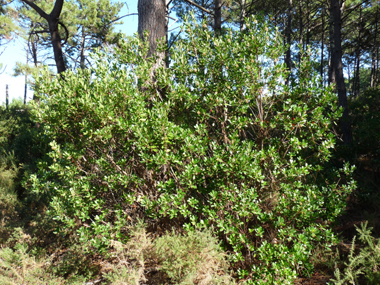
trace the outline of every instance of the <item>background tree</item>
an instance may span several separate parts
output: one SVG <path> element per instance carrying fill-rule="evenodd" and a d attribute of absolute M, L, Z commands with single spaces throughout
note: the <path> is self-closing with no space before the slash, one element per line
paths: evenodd
<path fill-rule="evenodd" d="M 156 54 L 160 59 L 159 64 L 163 63 L 165 56 L 165 52 L 156 53 L 158 41 L 163 39 L 167 41 L 168 24 L 167 17 L 167 4 L 165 0 L 138 0 L 138 32 L 140 37 L 145 40 L 149 41 L 149 45 L 148 58 L 154 54 Z M 145 32 L 149 33 L 147 38 L 145 38 Z"/>
<path fill-rule="evenodd" d="M 14 34 L 17 29 L 17 25 L 16 25 L 15 21 L 17 17 L 17 13 L 13 8 L 9 6 L 10 0 L 0 0 L 0 46 L 5 44 L 6 41 L 8 41 L 13 38 Z"/>
<path fill-rule="evenodd" d="M 16 25 L 15 21 L 17 17 L 17 12 L 12 8 L 8 5 L 10 1 L 11 0 L 0 0 L 0 57 L 3 52 L 5 50 L 1 48 L 12 39 L 17 29 L 17 25 Z M 1 63 L 0 64 L 0 74 L 3 72 L 2 67 L 3 67 Z"/>
<path fill-rule="evenodd" d="M 66 71 L 66 67 L 63 56 L 62 49 L 61 37 L 58 29 L 59 25 L 63 25 L 59 18 L 61 14 L 63 6 L 64 0 L 56 0 L 52 10 L 50 14 L 48 14 L 43 10 L 36 4 L 27 0 L 23 0 L 21 1 L 29 6 L 38 13 L 41 17 L 47 21 L 50 35 L 50 40 L 53 47 L 54 54 L 54 58 L 56 65 L 58 74 L 59 73 Z"/>
<path fill-rule="evenodd" d="M 350 126 L 346 89 L 344 80 L 342 60 L 342 49 L 341 42 L 342 44 L 341 31 L 342 22 L 341 17 L 341 6 L 338 0 L 331 0 L 330 4 L 331 6 L 331 13 L 333 21 L 333 36 L 334 38 L 332 42 L 334 47 L 331 47 L 332 54 L 331 52 L 332 79 L 332 82 L 336 84 L 336 89 L 337 87 L 339 105 L 344 108 L 343 115 L 341 121 L 341 125 L 343 136 L 343 140 L 345 144 L 350 144 L 352 141 L 351 124 Z"/>
<path fill-rule="evenodd" d="M 122 33 L 113 31 L 116 24 L 123 24 L 120 20 L 119 14 L 123 4 L 119 2 L 112 2 L 109 0 L 71 0 L 66 3 L 67 5 L 64 10 L 62 20 L 68 28 L 69 32 L 68 43 L 64 50 L 69 65 L 74 68 L 79 67 L 84 68 L 90 63 L 87 59 L 88 54 L 96 48 L 102 47 L 108 44 L 115 44 L 123 37 Z"/>
<path fill-rule="evenodd" d="M 65 70 L 67 66 L 74 68 L 80 66 L 84 68 L 88 62 L 86 62 L 86 55 L 95 48 L 99 47 L 107 43 L 115 43 L 122 37 L 122 33 L 115 33 L 113 29 L 115 24 L 121 23 L 118 15 L 123 5 L 120 2 L 112 3 L 108 0 L 88 1 L 90 0 L 73 0 L 64 3 L 56 0 L 54 7 L 50 1 L 41 1 L 37 3 L 31 3 L 26 0 L 26 2 L 32 9 L 24 7 L 19 11 L 24 15 L 24 20 L 31 28 L 29 32 L 30 36 L 29 39 L 33 41 L 32 47 L 36 47 L 36 42 L 40 42 L 44 46 L 49 48 L 53 45 L 54 55 L 54 59 L 59 73 Z M 59 10 L 59 19 L 54 19 L 52 13 Z M 50 16 L 43 12 L 54 8 Z M 53 33 L 56 39 L 55 43 L 52 40 Z M 61 44 L 61 39 L 65 40 Z M 46 36 L 50 33 L 50 37 Z M 54 31 L 52 34 L 52 27 Z"/>

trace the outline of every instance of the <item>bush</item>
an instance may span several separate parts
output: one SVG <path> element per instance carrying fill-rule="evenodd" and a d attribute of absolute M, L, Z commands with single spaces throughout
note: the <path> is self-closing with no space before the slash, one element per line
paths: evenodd
<path fill-rule="evenodd" d="M 354 284 L 359 284 L 360 276 L 368 282 L 367 284 L 380 284 L 380 239 L 377 240 L 371 236 L 371 228 L 367 228 L 367 222 L 361 225 L 361 230 L 357 226 L 356 228 L 359 234 L 359 239 L 365 246 L 360 248 L 359 252 L 356 254 L 355 246 L 357 246 L 355 243 L 356 235 L 353 239 L 349 257 L 348 263 L 345 263 L 346 267 L 343 272 L 343 277 L 338 267 L 334 273 L 336 279 L 332 279 L 335 285 Z"/>
<path fill-rule="evenodd" d="M 380 136 L 380 132 L 379 128 L 380 122 L 379 108 L 380 100 L 380 89 L 367 89 L 360 96 L 351 100 L 350 107 L 353 119 L 353 131 L 356 144 L 356 149 L 359 154 L 365 154 L 374 158 L 377 168 L 379 168 L 380 144 L 379 146 Z"/>
<path fill-rule="evenodd" d="M 22 186 L 22 181 L 25 173 L 29 174 L 37 171 L 37 161 L 42 158 L 48 149 L 48 145 L 45 140 L 41 135 L 41 131 L 30 118 L 30 105 L 25 105 L 19 100 L 13 100 L 7 109 L 5 106 L 0 106 L 0 187 L 6 188 L 6 191 L 12 191 L 17 192 L 19 198 L 24 198 L 27 194 Z"/>
<path fill-rule="evenodd" d="M 192 231 L 184 235 L 179 235 L 174 233 L 165 235 L 159 238 L 155 241 L 156 253 L 160 260 L 161 268 L 175 284 L 187 285 L 196 284 L 234 284 L 232 278 L 226 274 L 228 264 L 225 259 L 226 255 L 221 249 L 216 238 L 212 235 L 211 231 Z M 221 276 L 217 275 L 221 272 L 225 273 Z"/>
<path fill-rule="evenodd" d="M 213 235 L 211 230 L 189 232 L 182 235 L 174 232 L 165 234 L 154 240 L 146 231 L 143 224 L 139 224 L 131 229 L 129 241 L 125 244 L 115 241 L 111 241 L 111 245 L 114 250 L 111 256 L 118 263 L 112 267 L 112 271 L 102 275 L 105 279 L 113 284 L 139 284 L 143 283 L 156 284 L 161 284 L 170 282 L 170 284 L 235 284 L 232 278 L 227 273 L 228 263 L 226 259 L 226 255 L 221 248 L 217 239 Z"/>
<path fill-rule="evenodd" d="M 35 113 L 36 120 L 44 126 L 45 134 L 53 139 L 50 156 L 54 163 L 40 164 L 40 175 L 31 175 L 30 182 L 35 192 L 51 192 L 50 214 L 61 224 L 57 231 L 62 235 L 74 231 L 90 249 L 105 250 L 111 239 L 127 239 L 127 225 L 143 215 L 150 224 L 169 218 L 184 226 L 187 231 L 214 225 L 239 269 L 239 278 L 245 278 L 251 284 L 290 284 L 298 273 L 313 270 L 308 258 L 315 244 L 320 243 L 327 247 L 337 239 L 328 225 L 345 209 L 346 198 L 355 186 L 350 176 L 353 169 L 346 164 L 341 170 L 331 168 L 328 164 L 335 141 L 331 128 L 341 114 L 332 90 L 323 88 L 311 67 L 308 55 L 304 54 L 296 81 L 287 87 L 283 81 L 288 75 L 285 66 L 279 60 L 285 52 L 280 34 L 266 23 L 252 19 L 243 33 L 228 30 L 218 38 L 203 24 L 199 25 L 189 21 L 182 27 L 186 35 L 170 50 L 170 68 L 158 68 L 152 81 L 153 58 L 146 59 L 147 46 L 134 37 L 112 53 L 95 55 L 96 68 L 65 73 L 65 81 L 41 76 L 38 80 L 41 106 Z"/>

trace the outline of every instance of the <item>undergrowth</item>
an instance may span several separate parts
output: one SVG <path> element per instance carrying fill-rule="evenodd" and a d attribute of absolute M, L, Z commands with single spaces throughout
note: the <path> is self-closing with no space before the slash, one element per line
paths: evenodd
<path fill-rule="evenodd" d="M 335 285 L 356 284 L 364 284 L 361 282 L 366 282 L 365 284 L 380 284 L 380 239 L 375 239 L 371 234 L 371 228 L 367 228 L 367 222 L 361 225 L 361 228 L 356 227 L 359 237 L 360 244 L 356 244 L 356 235 L 353 239 L 347 262 L 344 263 L 344 268 L 342 271 L 337 267 L 334 273 L 335 277 L 332 281 Z"/>
<path fill-rule="evenodd" d="M 272 27 L 253 19 L 243 35 L 230 30 L 218 38 L 197 24 L 187 23 L 184 29 L 187 35 L 171 51 L 173 70 L 157 69 L 156 80 L 149 80 L 154 60 L 145 58 L 146 45 L 137 39 L 131 39 L 112 55 L 97 54 L 97 69 L 66 73 L 65 82 L 48 78 L 38 78 L 41 101 L 39 107 L 24 106 L 16 101 L 8 110 L 0 108 L 0 284 L 81 284 L 88 282 L 103 284 L 292 284 L 298 275 L 310 276 L 318 268 L 336 268 L 334 282 L 338 284 L 357 283 L 366 277 L 368 284 L 378 284 L 379 244 L 365 224 L 359 232 L 360 246 L 353 241 L 350 253 L 346 258 L 336 246 L 338 239 L 333 231 L 334 221 L 345 211 L 347 199 L 355 187 L 352 177 L 353 168 L 337 159 L 331 164 L 335 139 L 332 129 L 341 114 L 332 89 L 320 86 L 305 53 L 297 71 L 300 80 L 286 87 L 281 83 L 288 73 L 278 59 L 283 53 L 281 38 Z M 363 137 L 353 146 L 360 162 L 360 175 L 369 167 L 378 171 L 379 148 L 374 142 L 369 153 L 363 154 L 371 142 L 371 129 L 359 123 L 361 116 L 373 126 L 377 125 L 378 117 L 371 115 L 372 105 L 367 103 L 364 111 L 356 110 L 354 135 Z M 368 220 L 376 223 L 379 207 L 372 198 L 378 196 L 376 183 L 368 183 L 355 172 L 362 190 L 359 200 L 372 199 Z M 377 101 L 378 91 L 370 91 L 362 100 Z M 163 222 L 170 231 L 156 230 Z M 265 39 L 274 36 L 270 46 Z"/>

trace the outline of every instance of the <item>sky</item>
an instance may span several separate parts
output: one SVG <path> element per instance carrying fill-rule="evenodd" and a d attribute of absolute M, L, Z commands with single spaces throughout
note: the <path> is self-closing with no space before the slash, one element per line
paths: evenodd
<path fill-rule="evenodd" d="M 6 69 L 0 76 L 0 104 L 5 103 L 6 93 L 6 85 L 8 84 L 9 103 L 14 99 L 19 98 L 23 100 L 24 96 L 25 82 L 25 76 L 20 76 L 16 77 L 12 76 L 16 62 L 26 62 L 26 50 L 25 52 L 26 41 L 21 38 L 15 38 L 14 40 L 5 46 L 5 50 L 0 56 L 0 61 Z M 129 16 L 122 19 L 124 23 L 123 25 L 117 25 L 114 29 L 120 30 L 127 35 L 132 35 L 137 32 L 138 16 L 135 15 Z M 123 1 L 129 5 L 123 7 L 119 15 L 121 16 L 132 13 L 137 13 L 137 0 L 126 0 L 128 1 Z M 32 91 L 28 89 L 27 94 L 27 100 L 31 100 L 33 95 Z M 0 49 L 0 54 L 3 49 L 3 45 Z M 52 47 L 50 52 L 53 52 Z"/>

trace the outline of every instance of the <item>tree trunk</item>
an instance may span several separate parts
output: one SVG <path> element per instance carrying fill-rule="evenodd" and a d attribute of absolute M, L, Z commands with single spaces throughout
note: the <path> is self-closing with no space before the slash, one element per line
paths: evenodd
<path fill-rule="evenodd" d="M 33 40 L 31 43 L 32 49 L 32 54 L 34 66 L 36 67 L 38 66 L 37 53 L 37 49 L 36 44 Z"/>
<path fill-rule="evenodd" d="M 303 25 L 302 8 L 302 1 L 300 1 L 299 4 L 299 45 L 302 46 L 303 44 Z M 301 56 L 302 52 L 300 49 L 299 54 L 298 62 L 300 68 L 301 62 Z M 302 48 L 305 49 L 305 47 Z"/>
<path fill-rule="evenodd" d="M 84 28 L 82 25 L 82 33 L 80 49 L 80 66 L 83 70 L 85 67 L 85 35 L 86 37 Z"/>
<path fill-rule="evenodd" d="M 241 0 L 241 5 L 240 22 L 240 31 L 243 31 L 245 28 L 246 9 L 246 0 Z"/>
<path fill-rule="evenodd" d="M 360 68 L 361 44 L 361 40 L 362 20 L 362 8 L 360 5 L 359 23 L 359 27 L 357 44 L 356 55 L 356 70 L 355 75 L 356 73 L 354 84 L 354 92 L 353 92 L 355 97 L 359 95 L 360 91 Z"/>
<path fill-rule="evenodd" d="M 350 63 L 347 59 L 347 66 L 348 82 L 348 89 L 350 94 L 352 94 L 351 83 L 351 78 L 350 71 L 351 73 L 350 68 Z"/>
<path fill-rule="evenodd" d="M 380 47 L 377 47 L 376 50 L 376 63 L 375 78 L 375 88 L 378 84 L 379 78 L 379 51 Z"/>
<path fill-rule="evenodd" d="M 307 28 L 306 41 L 306 45 L 309 45 L 310 43 L 310 13 L 309 0 L 307 2 Z"/>
<path fill-rule="evenodd" d="M 56 62 L 57 72 L 60 73 L 64 72 L 66 69 L 63 57 L 61 42 L 61 38 L 59 34 L 58 28 L 59 24 L 59 17 L 61 13 L 64 1 L 65 0 L 56 0 L 53 9 L 50 14 L 45 13 L 41 8 L 34 3 L 27 0 L 21 0 L 26 4 L 30 6 L 33 9 L 43 18 L 48 22 L 49 30 L 51 37 L 51 42 L 53 47 L 55 62 Z"/>
<path fill-rule="evenodd" d="M 285 82 L 288 86 L 289 83 L 292 69 L 291 62 L 291 46 L 290 48 L 291 42 L 291 33 L 292 13 L 292 0 L 289 0 L 288 5 L 287 21 L 286 34 L 288 48 L 286 52 L 285 59 L 285 63 L 289 72 L 290 72 L 288 77 Z"/>
<path fill-rule="evenodd" d="M 165 0 L 138 0 L 138 33 L 141 39 L 149 41 L 149 50 L 147 56 L 150 57 L 153 55 L 157 55 L 158 57 L 157 67 L 164 64 L 165 51 L 160 51 L 159 53 L 156 51 L 158 42 L 161 41 L 166 42 L 167 35 L 166 6 Z M 149 33 L 146 39 L 143 33 L 147 31 Z"/>
<path fill-rule="evenodd" d="M 324 31 L 325 27 L 324 16 L 324 6 L 322 9 L 322 29 L 321 46 L 321 60 L 320 64 L 321 64 L 320 70 L 320 74 L 322 82 L 323 85 L 324 83 L 324 74 L 323 70 L 324 64 Z"/>
<path fill-rule="evenodd" d="M 330 6 L 329 25 L 329 60 L 328 79 L 328 85 L 329 85 L 333 82 L 335 82 L 335 75 L 333 71 L 332 62 L 332 54 L 334 49 L 334 19 L 332 9 Z"/>
<path fill-rule="evenodd" d="M 25 77 L 24 94 L 24 105 L 26 105 L 27 95 L 27 82 L 28 74 L 29 73 L 25 72 Z M 27 47 L 26 62 L 26 66 L 28 66 L 29 60 L 29 43 L 28 41 Z"/>
<path fill-rule="evenodd" d="M 376 60 L 377 42 L 378 23 L 377 20 L 377 11 L 376 13 L 376 17 L 375 22 L 376 22 L 375 26 L 374 39 L 372 52 L 372 56 L 371 73 L 371 88 L 373 88 L 375 87 L 376 77 Z"/>
<path fill-rule="evenodd" d="M 61 38 L 59 34 L 58 25 L 58 17 L 57 19 L 53 19 L 49 21 L 48 21 L 50 33 L 51 33 L 51 39 L 53 47 L 55 62 L 56 62 L 57 72 L 60 73 L 65 72 L 66 68 L 63 57 L 62 47 L 61 42 Z"/>
<path fill-rule="evenodd" d="M 340 5 L 338 0 L 331 0 L 331 13 L 333 20 L 333 25 L 334 47 L 331 58 L 332 73 L 335 75 L 333 83 L 335 83 L 337 88 L 338 96 L 339 106 L 343 107 L 343 115 L 340 121 L 343 135 L 343 140 L 344 144 L 349 145 L 352 143 L 352 136 L 349 113 L 346 90 L 344 81 L 342 61 L 341 32 L 342 23 Z"/>
<path fill-rule="evenodd" d="M 214 0 L 215 5 L 214 10 L 215 8 L 214 15 L 214 29 L 216 34 L 219 35 L 220 35 L 221 31 L 221 26 L 222 22 L 221 18 L 222 18 L 221 14 L 222 0 Z"/>

